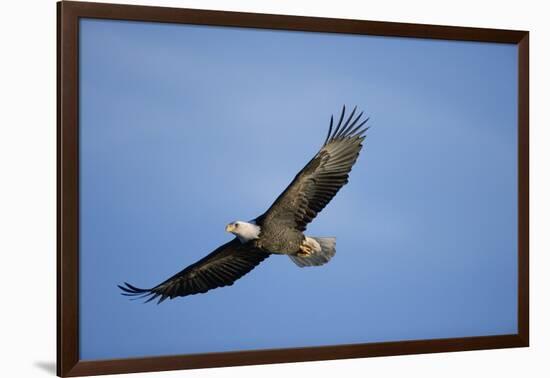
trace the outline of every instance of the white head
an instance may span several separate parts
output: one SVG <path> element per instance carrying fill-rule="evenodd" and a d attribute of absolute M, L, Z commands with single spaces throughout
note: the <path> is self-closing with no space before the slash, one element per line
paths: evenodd
<path fill-rule="evenodd" d="M 237 221 L 230 223 L 226 226 L 225 230 L 237 236 L 242 243 L 245 243 L 249 241 L 254 239 L 258 239 L 261 229 L 257 224 L 241 221 Z"/>

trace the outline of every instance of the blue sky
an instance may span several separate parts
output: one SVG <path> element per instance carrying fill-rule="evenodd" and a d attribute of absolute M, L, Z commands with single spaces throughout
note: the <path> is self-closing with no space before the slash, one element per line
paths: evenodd
<path fill-rule="evenodd" d="M 196 26 L 83 19 L 80 23 L 80 202 L 80 351 L 82 359 L 103 359 L 160 355 L 517 333 L 516 188 L 516 49 L 514 45 Z M 371 128 L 349 182 L 308 228 L 307 235 L 338 237 L 335 259 L 323 267 L 298 269 L 286 256 L 273 256 L 232 286 L 155 305 L 133 302 L 120 295 L 116 285 L 125 280 L 143 288 L 157 284 L 230 239 L 223 227 L 232 220 L 250 220 L 265 210 L 317 150 L 324 139 L 331 113 L 339 113 L 342 104 L 357 105 L 371 117 Z"/>

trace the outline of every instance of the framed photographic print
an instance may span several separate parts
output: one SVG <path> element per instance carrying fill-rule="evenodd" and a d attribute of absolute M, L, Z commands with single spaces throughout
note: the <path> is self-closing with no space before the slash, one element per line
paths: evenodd
<path fill-rule="evenodd" d="M 62 1 L 58 6 L 58 376 L 74 376 L 529 346 L 528 295 L 528 32 L 517 31 Z"/>

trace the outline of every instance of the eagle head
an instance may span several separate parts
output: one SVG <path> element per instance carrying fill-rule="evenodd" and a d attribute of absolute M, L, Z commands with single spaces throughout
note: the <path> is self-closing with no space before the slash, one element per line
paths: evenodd
<path fill-rule="evenodd" d="M 258 239 L 261 230 L 259 226 L 253 223 L 241 221 L 230 222 L 225 228 L 225 231 L 233 234 L 238 237 L 241 242 L 244 243 L 254 239 Z"/>

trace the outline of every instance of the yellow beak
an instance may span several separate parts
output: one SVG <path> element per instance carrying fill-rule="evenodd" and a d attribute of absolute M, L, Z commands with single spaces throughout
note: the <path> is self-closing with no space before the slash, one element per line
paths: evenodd
<path fill-rule="evenodd" d="M 225 231 L 231 233 L 235 228 L 233 224 L 229 224 L 225 227 Z"/>

